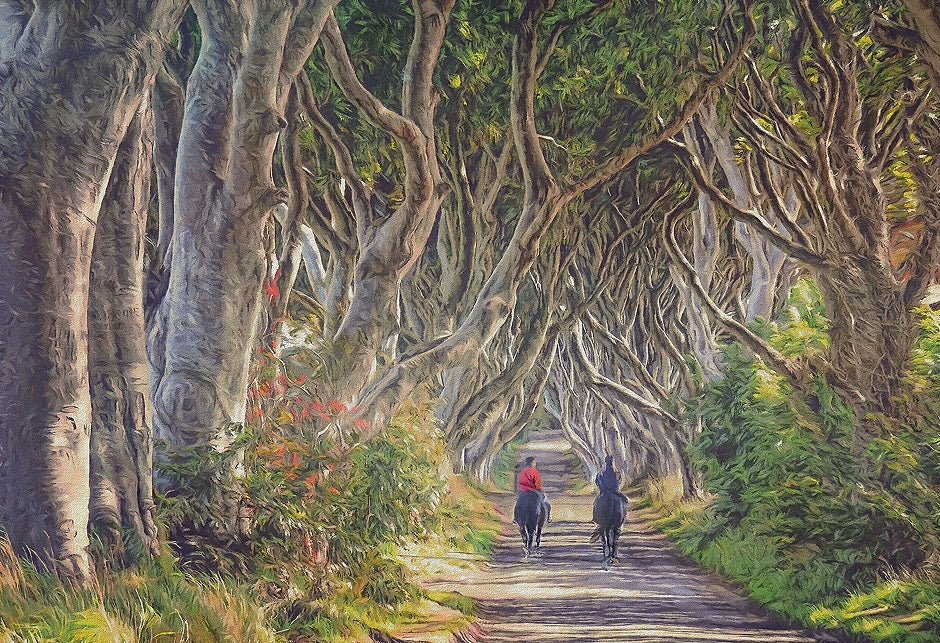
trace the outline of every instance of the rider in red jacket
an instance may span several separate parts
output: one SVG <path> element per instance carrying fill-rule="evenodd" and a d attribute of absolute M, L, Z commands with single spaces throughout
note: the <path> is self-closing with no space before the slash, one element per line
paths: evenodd
<path fill-rule="evenodd" d="M 521 470 L 518 477 L 518 491 L 542 491 L 542 483 L 540 474 L 536 467 L 536 458 L 529 456 L 525 461 L 525 465 Z"/>
<path fill-rule="evenodd" d="M 541 476 L 536 467 L 536 457 L 530 456 L 525 459 L 525 466 L 521 469 L 517 478 L 517 489 L 519 493 L 531 491 L 539 493 L 546 511 L 547 520 L 551 522 L 551 507 L 542 489 L 542 483 Z"/>

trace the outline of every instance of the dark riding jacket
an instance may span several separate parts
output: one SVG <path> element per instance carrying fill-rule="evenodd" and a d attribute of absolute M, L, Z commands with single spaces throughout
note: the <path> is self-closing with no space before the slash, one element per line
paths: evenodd
<path fill-rule="evenodd" d="M 618 493 L 620 485 L 620 476 L 611 467 L 607 467 L 601 472 L 596 475 L 595 482 L 601 490 L 607 490 Z"/>

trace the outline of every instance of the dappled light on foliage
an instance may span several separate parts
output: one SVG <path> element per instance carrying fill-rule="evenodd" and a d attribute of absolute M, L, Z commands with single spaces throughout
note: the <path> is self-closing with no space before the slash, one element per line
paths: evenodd
<path fill-rule="evenodd" d="M 803 623 L 831 627 L 845 625 L 876 640 L 933 640 L 940 632 L 935 596 L 940 589 L 936 554 L 940 549 L 940 472 L 937 465 L 938 426 L 927 418 L 918 426 L 904 426 L 884 420 L 880 435 L 861 450 L 850 440 L 855 417 L 821 381 L 815 383 L 819 408 L 809 409 L 780 377 L 773 377 L 763 365 L 734 345 L 725 352 L 726 376 L 709 386 L 690 410 L 703 418 L 703 431 L 691 448 L 694 463 L 702 472 L 709 501 L 699 509 L 682 508 L 660 522 L 688 554 L 742 585 L 760 602 Z M 825 325 L 817 300 L 805 296 L 819 291 L 805 283 L 779 322 L 767 329 L 775 345 L 800 352 L 825 345 Z M 933 381 L 931 349 L 940 337 L 936 312 L 920 310 L 921 333 L 912 366 L 912 377 Z M 920 389 L 931 398 L 926 404 L 936 404 L 937 388 Z M 922 630 L 924 638 L 896 638 L 905 633 Z"/>
<path fill-rule="evenodd" d="M 450 475 L 444 456 L 442 436 L 429 399 L 417 395 L 404 404 L 381 435 L 365 443 L 352 442 L 354 435 L 340 432 L 335 419 L 346 410 L 345 404 L 316 396 L 316 359 L 295 347 L 290 362 L 300 372 L 293 372 L 286 362 L 264 353 L 257 361 L 257 377 L 249 395 L 250 410 L 248 423 L 231 429 L 233 440 L 224 450 L 199 450 L 161 465 L 161 471 L 175 481 L 161 503 L 161 517 L 182 566 L 199 573 L 223 572 L 252 585 L 281 621 L 299 632 L 338 628 L 337 637 L 368 622 L 391 619 L 399 607 L 422 596 L 396 552 L 411 543 L 432 540 L 445 530 L 455 534 L 468 530 L 455 522 L 461 512 L 447 502 Z M 239 512 L 237 530 L 222 538 L 212 526 L 212 489 L 226 468 L 237 472 L 229 478 L 235 486 Z M 360 614 L 343 605 L 348 602 L 366 611 Z"/>

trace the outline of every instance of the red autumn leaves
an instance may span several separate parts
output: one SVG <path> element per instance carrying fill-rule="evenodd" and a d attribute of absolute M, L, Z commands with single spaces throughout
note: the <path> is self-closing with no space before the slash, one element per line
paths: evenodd
<path fill-rule="evenodd" d="M 350 410 L 344 403 L 336 400 L 322 400 L 307 390 L 304 386 L 306 379 L 305 375 L 299 375 L 295 380 L 282 373 L 266 381 L 258 381 L 248 393 L 249 405 L 246 415 L 247 421 L 252 422 L 262 418 L 282 424 L 314 424 L 335 422 L 340 416 Z M 364 428 L 369 425 L 364 419 L 356 418 L 352 423 L 359 428 Z"/>

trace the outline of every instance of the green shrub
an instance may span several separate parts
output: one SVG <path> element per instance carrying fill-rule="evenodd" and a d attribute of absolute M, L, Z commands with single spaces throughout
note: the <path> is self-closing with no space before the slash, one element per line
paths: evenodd
<path fill-rule="evenodd" d="M 938 491 L 937 427 L 928 419 L 919 427 L 897 427 L 883 418 L 866 418 L 879 432 L 863 449 L 853 448 L 854 415 L 821 380 L 814 382 L 815 398 L 812 409 L 776 375 L 734 344 L 725 351 L 725 377 L 707 386 L 699 399 L 689 408 L 703 419 L 703 431 L 689 451 L 693 464 L 701 472 L 711 502 L 696 510 L 679 509 L 660 522 L 686 553 L 747 587 L 752 597 L 794 619 L 828 626 L 835 622 L 879 640 L 909 640 L 897 632 L 931 627 L 926 612 L 914 622 L 908 612 L 876 627 L 847 602 L 883 585 L 887 579 L 908 576 L 921 579 L 912 585 L 928 597 L 934 589 L 924 572 L 940 546 L 940 495 Z M 783 320 L 759 328 L 785 354 L 821 350 L 827 346 L 826 324 L 814 287 L 805 284 L 795 291 Z M 936 384 L 940 326 L 935 315 L 924 313 L 923 334 L 911 369 L 924 391 Z"/>
<path fill-rule="evenodd" d="M 160 517 L 186 570 L 220 569 L 243 582 L 250 582 L 273 609 L 281 626 L 306 631 L 324 641 L 335 637 L 332 631 L 349 634 L 355 623 L 377 627 L 405 602 L 419 600 L 420 594 L 397 555 L 397 548 L 445 529 L 464 535 L 470 527 L 455 528 L 443 503 L 451 475 L 444 465 L 444 441 L 429 398 L 419 391 L 400 408 L 382 434 L 361 444 L 352 430 L 340 428 L 340 420 L 347 410 L 342 403 L 318 398 L 310 371 L 291 372 L 285 363 L 271 369 L 262 363 L 250 397 L 249 422 L 230 430 L 231 442 L 226 448 L 193 449 L 161 463 L 161 474 L 173 490 L 160 498 Z M 237 522 L 224 524 L 234 513 L 219 497 L 218 486 L 228 486 L 237 508 Z M 348 603 L 348 596 L 356 596 L 355 618 L 336 606 Z"/>

